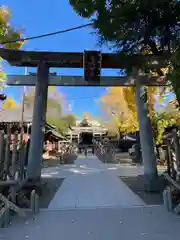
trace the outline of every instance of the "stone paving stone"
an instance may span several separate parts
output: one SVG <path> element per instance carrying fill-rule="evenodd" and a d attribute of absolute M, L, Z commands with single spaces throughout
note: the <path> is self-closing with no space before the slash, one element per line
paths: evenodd
<path fill-rule="evenodd" d="M 107 206 L 120 206 L 124 207 L 144 205 L 145 203 L 135 194 L 115 175 L 115 176 L 108 171 L 107 166 L 101 163 L 96 157 L 92 156 L 90 157 L 77 159 L 75 163 L 79 169 L 74 169 L 74 174 L 67 177 L 63 182 L 61 186 L 50 203 L 49 208 L 50 209 L 75 208 L 87 208 Z"/>
<path fill-rule="evenodd" d="M 85 158 L 81 156 L 74 165 L 47 169 L 43 171 L 44 176 L 51 178 L 60 178 L 64 177 L 65 179 L 50 204 L 49 209 L 43 210 L 41 209 L 40 213 L 34 216 L 28 211 L 26 219 L 22 219 L 14 217 L 12 225 L 6 229 L 1 229 L 0 234 L 0 239 L 7 240 L 52 240 L 56 239 L 75 240 L 91 240 L 121 240 L 119 239 L 136 240 L 142 239 L 151 240 L 163 240 L 178 239 L 179 235 L 180 217 L 167 212 L 163 206 L 148 206 L 135 194 L 128 187 L 123 181 L 119 180 L 119 176 L 124 174 L 124 176 L 128 175 L 133 176 L 142 171 L 142 169 L 132 168 L 127 167 L 123 168 L 120 166 L 103 164 L 95 157 Z"/>
<path fill-rule="evenodd" d="M 102 240 L 116 240 L 123 239 L 132 240 L 130 239 L 162 240 L 179 239 L 179 235 L 180 217 L 167 212 L 162 206 L 156 206 L 152 207 L 116 208 L 100 208 L 88 210 L 82 210 L 78 209 L 70 210 L 61 210 L 55 211 L 49 210 L 40 212 L 34 219 L 30 215 L 26 221 L 21 220 L 18 218 L 11 227 L 1 230 L 1 238 L 5 240 L 22 240 L 26 239 L 31 240 L 38 240 L 42 239 L 45 240 L 56 239 L 77 240 L 82 239 L 87 240 L 91 239 L 96 240 L 104 239 Z"/>

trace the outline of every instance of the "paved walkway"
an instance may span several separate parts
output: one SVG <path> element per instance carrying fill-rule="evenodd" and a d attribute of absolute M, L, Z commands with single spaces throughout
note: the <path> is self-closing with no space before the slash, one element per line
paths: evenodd
<path fill-rule="evenodd" d="M 179 235 L 180 217 L 169 213 L 162 207 L 152 207 L 142 208 L 136 207 L 134 208 L 110 208 L 102 209 L 102 208 L 87 210 L 82 209 L 50 211 L 45 211 L 38 214 L 37 217 L 29 217 L 26 221 L 18 219 L 13 221 L 13 226 L 6 229 L 1 229 L 0 234 L 0 239 L 7 240 L 54 240 L 58 239 L 69 240 L 121 240 L 142 240 L 164 240 L 179 239 Z"/>
<path fill-rule="evenodd" d="M 81 156 L 76 160 L 75 165 L 78 169 L 74 169 L 74 174 L 69 175 L 64 181 L 49 206 L 49 209 L 58 209 L 81 208 L 86 208 L 109 207 L 122 207 L 141 206 L 146 204 L 126 186 L 112 171 L 108 169 L 107 165 L 102 164 L 95 156 L 91 156 L 87 158 Z"/>
<path fill-rule="evenodd" d="M 51 167 L 45 168 L 42 170 L 42 177 L 49 178 L 65 178 L 72 175 L 83 174 L 84 174 L 88 171 L 86 170 L 90 171 L 90 168 L 89 170 L 83 166 L 85 163 L 85 161 L 81 161 L 84 159 L 84 156 L 80 156 L 78 161 L 76 161 L 76 164 L 68 165 L 59 165 L 55 167 Z M 113 175 L 118 177 L 121 176 L 133 176 L 142 175 L 144 171 L 144 167 L 142 166 L 136 166 L 128 164 L 124 165 L 126 164 L 107 163 L 109 164 L 104 164 L 104 167 L 101 166 L 101 169 L 98 170 L 101 171 L 112 172 Z M 160 174 L 166 170 L 164 167 L 160 167 L 158 170 Z M 80 159 L 81 163 L 83 164 L 78 164 L 78 163 Z M 94 169 L 94 171 L 97 171 L 97 169 Z"/>
<path fill-rule="evenodd" d="M 167 212 L 163 206 L 143 206 L 144 204 L 125 184 L 118 179 L 117 170 L 112 167 L 108 167 L 100 162 L 97 158 L 93 157 L 87 158 L 79 157 L 74 166 L 60 168 L 64 170 L 62 171 L 58 168 L 46 169 L 42 175 L 52 177 L 62 177 L 62 174 L 66 175 L 66 179 L 50 204 L 48 210 L 42 210 L 36 217 L 28 213 L 26 219 L 22 219 L 15 217 L 13 220 L 13 225 L 6 229 L 0 229 L 0 240 L 38 240 L 42 239 L 47 240 L 61 239 L 72 240 L 77 240 L 81 239 L 86 240 L 110 240 L 129 239 L 163 240 L 178 239 L 179 235 L 180 217 Z M 134 173 L 131 168 L 130 172 Z"/>

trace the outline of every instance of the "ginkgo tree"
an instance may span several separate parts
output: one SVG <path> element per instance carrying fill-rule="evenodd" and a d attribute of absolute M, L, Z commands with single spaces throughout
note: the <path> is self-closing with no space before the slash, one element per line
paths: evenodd
<path fill-rule="evenodd" d="M 117 132 L 126 133 L 131 133 L 135 132 L 139 130 L 139 128 L 136 109 L 134 87 L 112 87 L 107 89 L 107 93 L 101 97 L 100 102 L 102 108 L 106 113 L 109 118 L 109 122 L 110 122 L 109 126 L 112 126 L 108 129 L 112 130 L 113 125 Z M 157 144 L 160 144 L 162 140 L 162 136 L 166 127 L 169 125 L 174 124 L 180 122 L 180 114 L 178 110 L 175 105 L 171 102 L 166 106 L 164 108 L 163 104 L 166 96 L 166 92 L 168 92 L 168 87 L 165 92 L 165 90 L 159 87 L 147 87 L 147 94 L 149 111 L 149 115 L 151 119 L 153 128 L 154 138 Z"/>
<path fill-rule="evenodd" d="M 137 118 L 134 110 L 132 109 L 136 106 L 132 103 L 134 102 L 127 101 L 126 100 L 127 97 L 125 93 L 127 93 L 126 90 L 128 91 L 132 91 L 129 88 L 125 90 L 125 88 L 113 87 L 107 89 L 107 94 L 101 97 L 100 101 L 102 104 L 101 103 L 102 108 L 107 114 L 109 118 L 114 124 L 116 128 L 119 132 L 128 132 L 126 131 L 132 132 L 137 131 L 138 126 L 137 123 Z M 133 94 L 129 95 L 133 98 Z"/>
<path fill-rule="evenodd" d="M 14 99 L 15 98 L 10 97 L 8 98 L 4 101 L 3 106 L 5 109 L 13 109 L 18 107 L 18 105 Z"/>
<path fill-rule="evenodd" d="M 11 17 L 11 13 L 9 9 L 7 7 L 3 6 L 0 5 L 0 47 L 4 48 L 17 49 L 21 48 L 24 42 L 23 41 L 19 41 L 13 42 L 12 41 L 19 39 L 21 39 L 21 37 L 23 30 L 21 29 L 17 29 L 19 30 L 14 29 L 10 22 Z M 2 60 L 0 57 L 0 88 L 3 88 L 5 79 L 5 75 L 6 76 L 3 70 L 2 64 Z"/>

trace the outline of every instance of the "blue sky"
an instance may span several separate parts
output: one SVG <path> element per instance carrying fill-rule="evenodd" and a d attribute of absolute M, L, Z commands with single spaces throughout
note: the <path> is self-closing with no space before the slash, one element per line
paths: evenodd
<path fill-rule="evenodd" d="M 80 18 L 73 10 L 69 4 L 68 0 L 62 0 L 40 1 L 34 0 L 28 1 L 20 0 L 16 1 L 8 0 L 3 0 L 2 4 L 10 8 L 12 13 L 12 24 L 17 28 L 24 28 L 24 37 L 32 36 L 41 34 L 60 30 L 87 23 L 88 20 Z M 52 51 L 77 52 L 87 50 L 98 50 L 97 41 L 97 36 L 91 33 L 94 31 L 90 28 L 88 28 L 41 39 L 33 40 L 26 43 L 23 48 L 27 50 L 42 51 Z M 68 102 L 72 105 L 72 110 L 78 117 L 82 116 L 82 113 L 88 111 L 93 116 L 98 116 L 100 113 L 99 106 L 94 102 L 105 92 L 105 88 L 71 87 L 61 87 L 60 90 L 66 97 Z M 8 87 L 5 91 L 8 95 L 14 97 L 18 102 L 23 88 L 14 87 Z M 52 69 L 52 71 L 56 71 L 58 74 L 69 75 L 83 74 L 82 69 Z M 5 70 L 7 74 L 24 74 L 24 68 L 18 68 L 9 66 L 5 63 Z M 107 70 L 102 72 L 102 74 L 116 75 L 116 72 L 112 70 Z M 104 47 L 102 51 L 106 52 L 109 50 Z M 33 69 L 29 69 L 29 71 L 36 71 Z"/>

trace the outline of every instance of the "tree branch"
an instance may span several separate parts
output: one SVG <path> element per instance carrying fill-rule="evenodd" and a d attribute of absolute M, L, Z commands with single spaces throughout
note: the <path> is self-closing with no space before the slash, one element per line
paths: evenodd
<path fill-rule="evenodd" d="M 149 48 L 150 47 L 152 52 L 154 53 L 152 54 L 159 55 L 159 52 L 157 48 L 156 44 L 152 39 L 148 38 L 149 39 L 145 40 L 145 42 L 148 46 L 149 44 Z M 159 69 L 156 69 L 156 73 L 157 72 L 159 76 L 163 76 L 164 75 L 161 69 L 157 68 Z"/>

